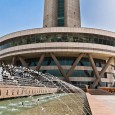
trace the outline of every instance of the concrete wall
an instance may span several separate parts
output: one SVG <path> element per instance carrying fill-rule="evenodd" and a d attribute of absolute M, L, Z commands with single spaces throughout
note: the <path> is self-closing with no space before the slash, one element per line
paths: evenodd
<path fill-rule="evenodd" d="M 17 46 L 5 49 L 0 51 L 0 58 L 1 60 L 5 60 L 6 57 L 8 60 L 8 57 L 16 56 L 21 55 L 27 57 L 29 57 L 26 55 L 32 56 L 29 54 L 37 55 L 41 53 L 52 53 L 50 52 L 59 53 L 60 55 L 64 54 L 66 55 L 70 53 L 71 55 L 76 54 L 76 55 L 80 53 L 92 53 L 93 57 L 97 58 L 101 58 L 102 56 L 102 60 L 104 58 L 112 57 L 110 56 L 115 56 L 115 48 L 112 46 L 102 45 L 98 44 L 84 43 L 78 43 L 64 42 L 60 42 L 56 43 L 57 42 L 53 43 L 42 43 L 30 44 Z"/>
<path fill-rule="evenodd" d="M 55 93 L 57 92 L 57 88 L 52 88 L 38 87 L 27 87 L 23 86 L 25 87 L 12 86 L 0 85 L 0 99 L 11 98 L 16 97 L 20 97 L 34 95 L 46 94 Z"/>

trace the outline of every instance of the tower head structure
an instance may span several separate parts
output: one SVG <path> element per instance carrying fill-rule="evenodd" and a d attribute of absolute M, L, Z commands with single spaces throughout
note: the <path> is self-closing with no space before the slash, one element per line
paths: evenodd
<path fill-rule="evenodd" d="M 46 27 L 77 27 L 77 28 L 81 27 L 80 12 L 80 1 L 78 0 L 45 0 L 44 15 L 44 21 L 43 26 Z"/>

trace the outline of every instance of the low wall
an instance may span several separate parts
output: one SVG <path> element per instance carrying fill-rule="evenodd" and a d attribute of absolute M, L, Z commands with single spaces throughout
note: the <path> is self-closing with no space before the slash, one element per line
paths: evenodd
<path fill-rule="evenodd" d="M 21 97 L 33 95 L 38 95 L 45 94 L 56 93 L 57 92 L 57 88 L 50 88 L 40 87 L 36 87 L 22 86 L 17 87 L 19 86 L 4 86 L 0 85 L 0 99 L 10 98 Z"/>
<path fill-rule="evenodd" d="M 100 89 L 105 90 L 111 93 L 114 93 L 115 95 L 115 87 L 100 87 Z"/>

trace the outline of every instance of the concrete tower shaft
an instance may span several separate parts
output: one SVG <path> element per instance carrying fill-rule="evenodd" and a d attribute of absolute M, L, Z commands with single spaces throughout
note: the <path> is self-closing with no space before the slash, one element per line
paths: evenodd
<path fill-rule="evenodd" d="M 44 22 L 43 26 L 46 27 L 77 27 L 77 28 L 81 27 L 80 12 L 80 1 L 78 0 L 45 0 L 44 11 Z"/>
<path fill-rule="evenodd" d="M 78 0 L 66 0 L 64 1 L 65 3 L 65 27 L 81 27 L 80 11 L 80 1 Z"/>
<path fill-rule="evenodd" d="M 44 17 L 43 26 L 46 27 L 56 27 L 57 25 L 57 8 L 58 10 L 57 5 L 57 0 L 45 0 L 44 9 Z"/>

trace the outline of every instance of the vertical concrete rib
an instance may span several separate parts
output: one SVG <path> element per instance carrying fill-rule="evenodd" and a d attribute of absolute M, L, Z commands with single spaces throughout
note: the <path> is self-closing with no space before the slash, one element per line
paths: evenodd
<path fill-rule="evenodd" d="M 77 27 L 77 28 L 81 27 L 80 11 L 80 1 L 78 0 L 64 0 L 64 12 L 64 17 L 58 17 L 58 14 L 62 15 L 63 13 L 63 12 L 60 12 L 58 5 L 60 5 L 59 2 L 63 2 L 63 1 L 59 0 L 61 1 L 57 0 L 45 0 L 44 11 L 44 20 L 43 27 L 56 27 L 60 26 L 58 24 L 58 20 L 62 18 L 64 18 L 64 25 L 61 26 L 68 27 Z M 61 19 L 60 21 L 62 21 Z"/>
<path fill-rule="evenodd" d="M 50 54 L 52 58 L 58 67 L 61 73 L 67 82 L 70 82 L 69 77 L 67 77 L 64 71 L 59 62 L 53 53 Z"/>
<path fill-rule="evenodd" d="M 92 88 L 95 88 L 101 80 L 101 78 L 104 74 L 109 66 L 111 62 L 114 58 L 113 57 L 109 58 L 106 64 L 102 69 L 100 73 L 100 76 L 99 74 L 96 67 L 92 57 L 90 54 L 88 54 L 90 61 L 92 65 L 92 67 L 94 71 L 96 76 L 96 80 L 94 82 L 92 86 Z"/>
<path fill-rule="evenodd" d="M 45 0 L 44 11 L 44 16 L 43 27 L 56 27 L 57 25 L 57 0 Z"/>
<path fill-rule="evenodd" d="M 69 71 L 67 73 L 67 77 L 69 77 L 72 73 L 79 62 L 84 55 L 85 54 L 80 54 L 73 64 Z"/>
<path fill-rule="evenodd" d="M 64 11 L 65 15 L 65 27 L 77 27 L 77 28 L 81 27 L 80 11 L 80 1 L 78 0 L 65 0 L 65 13 Z"/>
<path fill-rule="evenodd" d="M 106 64 L 101 71 L 100 74 L 101 78 L 103 76 L 110 64 L 114 58 L 112 57 L 110 57 L 107 62 Z"/>
<path fill-rule="evenodd" d="M 24 67 L 29 68 L 28 65 L 23 58 L 19 56 L 20 57 L 18 57 L 20 61 Z"/>
<path fill-rule="evenodd" d="M 96 79 L 91 87 L 94 88 L 96 87 L 101 79 L 97 69 L 94 61 L 92 56 L 90 55 L 92 54 L 88 54 L 89 59 L 91 63 L 93 70 L 96 76 Z"/>
<path fill-rule="evenodd" d="M 15 55 L 12 59 L 12 65 L 15 65 L 16 59 Z"/>
<path fill-rule="evenodd" d="M 45 54 L 42 54 L 37 65 L 36 70 L 38 71 L 40 69 L 41 65 L 44 60 L 45 56 Z"/>

